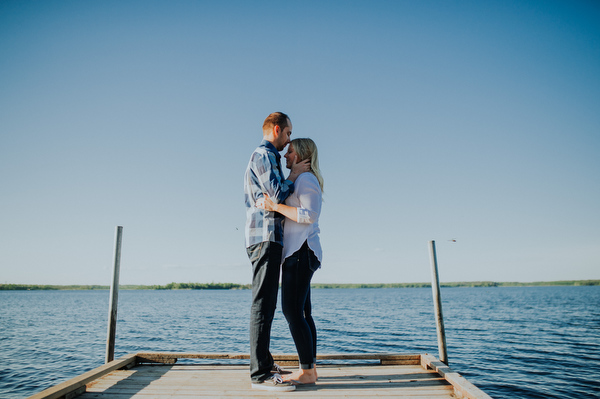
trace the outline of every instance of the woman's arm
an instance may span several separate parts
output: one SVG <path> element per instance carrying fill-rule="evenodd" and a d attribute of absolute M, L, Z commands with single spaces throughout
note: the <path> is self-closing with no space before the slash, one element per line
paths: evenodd
<path fill-rule="evenodd" d="M 305 178 L 300 181 L 297 190 L 298 198 L 300 203 L 300 207 L 294 207 L 283 204 L 275 204 L 265 192 L 264 198 L 257 200 L 256 207 L 271 211 L 277 212 L 290 219 L 298 223 L 307 224 L 311 224 L 317 221 L 320 211 L 322 201 L 320 188 L 317 181 L 313 181 Z"/>
<path fill-rule="evenodd" d="M 298 211 L 296 207 L 292 207 L 281 203 L 277 204 L 272 201 L 268 194 L 264 193 L 264 198 L 260 199 L 256 202 L 256 207 L 269 211 L 277 212 L 288 218 L 297 222 L 298 220 Z"/>

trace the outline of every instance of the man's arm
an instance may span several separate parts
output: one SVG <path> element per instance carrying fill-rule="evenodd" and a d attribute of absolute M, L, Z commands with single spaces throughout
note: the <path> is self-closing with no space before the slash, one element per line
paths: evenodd
<path fill-rule="evenodd" d="M 274 155 L 267 152 L 255 153 L 255 157 L 253 161 L 252 170 L 256 176 L 260 187 L 261 193 L 266 193 L 276 202 L 283 202 L 294 190 L 294 186 L 293 181 L 284 179 Z"/>

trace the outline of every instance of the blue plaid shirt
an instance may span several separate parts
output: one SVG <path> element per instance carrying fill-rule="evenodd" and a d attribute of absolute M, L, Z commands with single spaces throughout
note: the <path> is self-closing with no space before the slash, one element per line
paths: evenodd
<path fill-rule="evenodd" d="M 257 200 L 267 193 L 275 203 L 282 203 L 295 190 L 292 182 L 284 178 L 281 166 L 281 156 L 274 146 L 268 140 L 263 140 L 259 146 L 252 154 L 245 173 L 244 187 L 246 211 L 246 222 L 245 235 L 247 248 L 258 243 L 269 241 L 283 244 L 283 225 L 284 217 L 279 213 L 265 211 L 254 206 Z"/>

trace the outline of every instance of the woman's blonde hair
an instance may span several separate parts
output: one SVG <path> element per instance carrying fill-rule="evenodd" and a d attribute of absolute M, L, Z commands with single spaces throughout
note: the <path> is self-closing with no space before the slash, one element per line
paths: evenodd
<path fill-rule="evenodd" d="M 309 138 L 297 138 L 292 140 L 290 145 L 292 145 L 299 158 L 298 162 L 306 159 L 310 159 L 311 171 L 314 174 L 318 181 L 322 192 L 324 187 L 324 182 L 319 167 L 318 152 L 317 147 L 313 140 Z"/>

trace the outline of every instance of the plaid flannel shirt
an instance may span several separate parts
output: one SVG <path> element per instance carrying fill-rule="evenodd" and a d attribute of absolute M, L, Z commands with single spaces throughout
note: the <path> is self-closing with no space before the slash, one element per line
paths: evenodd
<path fill-rule="evenodd" d="M 281 167 L 281 156 L 274 146 L 268 140 L 263 140 L 257 149 L 253 152 L 245 173 L 244 187 L 246 211 L 246 222 L 245 235 L 247 248 L 258 243 L 269 241 L 283 244 L 283 227 L 284 217 L 279 213 L 265 211 L 254 206 L 257 200 L 267 193 L 275 203 L 282 203 L 295 190 L 292 182 L 284 178 Z"/>

